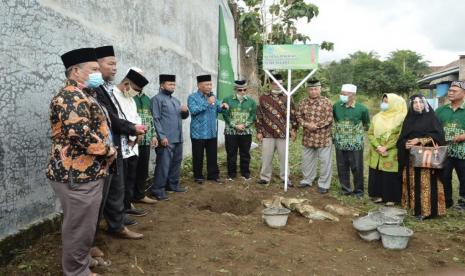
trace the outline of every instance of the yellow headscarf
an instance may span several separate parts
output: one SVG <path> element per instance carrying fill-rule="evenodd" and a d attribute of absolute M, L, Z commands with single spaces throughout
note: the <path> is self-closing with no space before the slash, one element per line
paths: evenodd
<path fill-rule="evenodd" d="M 393 93 L 388 93 L 384 95 L 388 96 L 387 97 L 389 106 L 387 110 L 381 111 L 374 116 L 372 120 L 373 125 L 374 129 L 374 136 L 377 138 L 386 133 L 389 133 L 394 129 L 403 123 L 407 113 L 407 106 L 405 101 L 402 97 L 397 95 Z"/>

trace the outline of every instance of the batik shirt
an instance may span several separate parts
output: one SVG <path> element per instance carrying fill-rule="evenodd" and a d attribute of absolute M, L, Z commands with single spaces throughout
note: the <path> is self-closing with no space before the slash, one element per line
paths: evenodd
<path fill-rule="evenodd" d="M 142 93 L 133 97 L 137 107 L 137 111 L 141 119 L 142 125 L 146 126 L 147 130 L 142 140 L 139 141 L 139 145 L 146 146 L 151 145 L 152 138 L 157 136 L 155 130 L 153 123 L 153 119 L 151 107 L 151 101 L 149 97 Z"/>
<path fill-rule="evenodd" d="M 333 109 L 334 124 L 333 131 L 333 141 L 336 149 L 347 151 L 363 150 L 364 140 L 364 131 L 368 130 L 370 122 L 368 109 L 362 104 L 355 102 L 349 106 L 345 103 L 339 101 L 334 104 Z"/>
<path fill-rule="evenodd" d="M 50 105 L 50 120 L 52 132 L 51 136 L 52 142 L 50 155 L 46 171 L 46 175 L 49 180 L 66 183 L 70 181 L 76 183 L 85 183 L 99 179 L 106 176 L 108 169 L 107 155 L 112 145 L 108 123 L 108 119 L 105 115 L 105 111 L 91 95 L 89 90 L 85 86 L 74 81 L 68 80 L 65 85 L 53 98 Z"/>
<path fill-rule="evenodd" d="M 207 96 L 200 92 L 201 91 L 197 91 L 188 96 L 188 108 L 191 114 L 190 135 L 192 139 L 212 139 L 217 137 L 217 113 L 223 112 L 220 102 L 216 99 L 215 103 L 212 105 L 208 103 Z"/>
<path fill-rule="evenodd" d="M 465 159 L 465 141 L 459 142 L 460 143 L 453 142 L 454 136 L 461 135 L 465 133 L 465 102 L 454 111 L 449 104 L 439 107 L 436 111 L 436 115 L 443 126 L 445 134 L 446 142 L 448 142 L 448 156 L 460 159 Z"/>
<path fill-rule="evenodd" d="M 315 99 L 307 98 L 300 103 L 297 113 L 298 123 L 302 126 L 304 130 L 302 143 L 305 147 L 318 148 L 326 147 L 331 144 L 331 140 L 333 117 L 333 109 L 331 101 L 325 97 L 321 96 Z M 309 130 L 308 128 L 304 127 L 305 123 L 315 123 L 317 128 L 314 130 Z"/>
<path fill-rule="evenodd" d="M 256 122 L 255 124 L 257 133 L 262 134 L 264 138 L 277 138 L 284 139 L 286 138 L 287 112 L 287 96 L 281 93 L 277 94 L 270 93 L 270 94 L 260 96 L 256 114 Z M 290 129 L 297 130 L 298 126 L 295 114 L 295 108 L 293 103 L 291 100 Z"/>
<path fill-rule="evenodd" d="M 223 117 L 226 125 L 224 134 L 229 135 L 251 135 L 253 131 L 252 127 L 256 117 L 256 103 L 252 98 L 245 96 L 242 101 L 238 100 L 236 95 L 235 95 L 224 98 L 223 102 L 229 104 L 229 109 L 223 112 Z M 245 126 L 245 131 L 237 131 L 236 126 L 241 124 Z"/>

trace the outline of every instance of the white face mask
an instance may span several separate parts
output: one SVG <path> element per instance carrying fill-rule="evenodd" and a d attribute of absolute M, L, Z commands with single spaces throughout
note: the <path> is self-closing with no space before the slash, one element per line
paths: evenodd
<path fill-rule="evenodd" d="M 381 111 L 385 111 L 389 108 L 389 104 L 384 102 L 383 101 L 380 105 L 380 107 Z"/>
<path fill-rule="evenodd" d="M 270 91 L 274 94 L 280 94 L 282 92 L 281 89 L 277 88 L 279 89 L 273 89 Z"/>
<path fill-rule="evenodd" d="M 129 89 L 124 91 L 123 93 L 125 97 L 131 97 L 131 98 L 139 94 L 137 91 L 135 91 L 130 85 Z"/>

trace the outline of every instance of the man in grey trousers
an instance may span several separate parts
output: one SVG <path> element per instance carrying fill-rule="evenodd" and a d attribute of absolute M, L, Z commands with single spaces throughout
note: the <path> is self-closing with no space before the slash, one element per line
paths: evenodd
<path fill-rule="evenodd" d="M 298 187 L 303 187 L 312 186 L 313 182 L 317 175 L 317 162 L 320 161 L 320 176 L 318 180 L 318 189 L 319 193 L 323 194 L 327 193 L 330 187 L 332 172 L 332 150 L 331 135 L 333 119 L 332 104 L 328 98 L 321 96 L 321 83 L 317 80 L 310 80 L 307 84 L 307 90 L 309 97 L 301 101 L 297 113 L 297 118 L 299 125 L 303 127 L 303 141 L 302 166 L 303 178 Z"/>
<path fill-rule="evenodd" d="M 65 67 L 67 79 L 63 87 L 53 98 L 50 105 L 51 139 L 51 150 L 46 171 L 46 175 L 63 208 L 62 239 L 62 265 L 64 275 L 94 275 L 90 270 L 91 257 L 90 251 L 94 238 L 101 200 L 104 180 L 107 175 L 109 167 L 116 157 L 116 150 L 111 141 L 111 134 L 106 109 L 99 104 L 93 96 L 92 89 L 97 87 L 103 83 L 94 48 L 82 48 L 68 52 L 61 56 Z"/>

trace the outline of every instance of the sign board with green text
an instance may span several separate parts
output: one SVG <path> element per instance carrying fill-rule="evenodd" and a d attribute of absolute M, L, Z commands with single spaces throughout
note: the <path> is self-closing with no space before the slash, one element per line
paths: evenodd
<path fill-rule="evenodd" d="M 318 62 L 319 44 L 300 44 L 298 45 L 264 45 L 263 52 L 263 69 L 268 70 L 309 69 L 318 69 Z"/>

